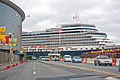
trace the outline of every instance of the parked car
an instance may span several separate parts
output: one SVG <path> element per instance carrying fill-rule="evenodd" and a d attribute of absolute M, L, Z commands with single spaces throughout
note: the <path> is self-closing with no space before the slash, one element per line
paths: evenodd
<path fill-rule="evenodd" d="M 32 59 L 33 60 L 37 60 L 37 58 L 33 56 Z"/>
<path fill-rule="evenodd" d="M 46 61 L 50 61 L 50 57 L 48 56 L 42 56 L 41 55 L 40 60 Z"/>
<path fill-rule="evenodd" d="M 107 66 L 108 65 L 112 66 L 112 59 L 107 56 L 101 55 L 99 55 L 99 57 L 98 55 L 94 61 L 94 65 L 97 66 L 98 65 L 99 66 L 103 65 Z"/>
<path fill-rule="evenodd" d="M 70 55 L 64 55 L 64 62 L 71 62 L 72 60 Z"/>
<path fill-rule="evenodd" d="M 55 57 L 51 60 L 56 61 L 60 61 L 59 57 Z"/>
<path fill-rule="evenodd" d="M 81 57 L 77 56 L 74 56 L 72 59 L 72 63 L 81 63 L 82 61 Z"/>
<path fill-rule="evenodd" d="M 45 61 L 50 61 L 50 59 L 51 58 L 47 57 L 46 56 Z"/>

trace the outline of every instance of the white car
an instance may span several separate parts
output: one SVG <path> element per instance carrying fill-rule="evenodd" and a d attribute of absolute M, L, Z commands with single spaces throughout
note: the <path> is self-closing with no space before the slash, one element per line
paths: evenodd
<path fill-rule="evenodd" d="M 64 62 L 71 62 L 72 60 L 70 55 L 64 55 Z"/>
<path fill-rule="evenodd" d="M 112 66 L 112 59 L 107 56 L 101 55 L 99 55 L 99 57 L 98 55 L 94 61 L 94 65 L 97 66 L 98 65 L 99 66 L 103 65 L 107 66 L 108 65 Z"/>

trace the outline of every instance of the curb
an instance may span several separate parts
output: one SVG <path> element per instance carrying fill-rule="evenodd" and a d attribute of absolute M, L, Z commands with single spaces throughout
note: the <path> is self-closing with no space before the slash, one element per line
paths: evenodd
<path fill-rule="evenodd" d="M 25 60 L 25 61 L 14 63 L 15 64 L 6 65 L 6 67 L 0 70 L 0 72 L 2 72 L 9 69 L 17 66 L 24 63 L 28 62 L 28 60 Z"/>

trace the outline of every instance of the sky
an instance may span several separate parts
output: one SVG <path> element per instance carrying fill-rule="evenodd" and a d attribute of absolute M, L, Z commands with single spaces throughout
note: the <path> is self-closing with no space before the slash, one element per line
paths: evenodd
<path fill-rule="evenodd" d="M 47 29 L 56 27 L 57 24 L 64 23 L 72 23 L 74 22 L 73 17 L 76 13 L 79 15 L 80 21 L 91 24 L 95 25 L 97 29 L 101 32 L 103 32 L 107 33 L 109 39 L 110 39 L 114 42 L 120 43 L 120 0 L 10 0 L 16 4 L 25 12 L 26 18 L 23 23 L 23 31 L 41 31 Z M 26 17 L 29 15 L 30 15 L 30 17 Z"/>

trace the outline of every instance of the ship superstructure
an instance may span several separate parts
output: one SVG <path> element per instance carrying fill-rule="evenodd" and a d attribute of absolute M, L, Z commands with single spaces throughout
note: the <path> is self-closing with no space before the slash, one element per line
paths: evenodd
<path fill-rule="evenodd" d="M 84 50 L 88 50 L 103 49 L 114 48 L 115 46 L 113 42 L 108 39 L 107 38 L 107 34 L 105 33 L 100 32 L 96 29 L 95 25 L 87 24 L 75 23 L 71 23 L 73 24 L 63 24 L 57 25 L 60 27 L 56 28 L 46 29 L 45 31 L 41 32 L 24 32 L 22 35 L 22 45 L 25 49 L 26 52 L 30 52 L 34 51 L 32 52 L 43 51 L 69 51 Z"/>

